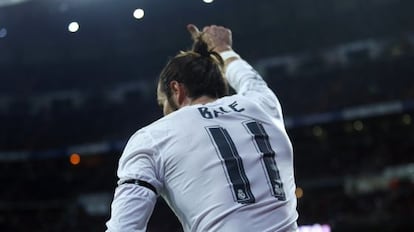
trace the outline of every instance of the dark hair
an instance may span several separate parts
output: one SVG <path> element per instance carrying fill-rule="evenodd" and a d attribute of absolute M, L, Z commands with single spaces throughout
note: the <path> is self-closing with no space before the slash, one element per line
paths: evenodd
<path fill-rule="evenodd" d="M 194 43 L 192 49 L 184 52 L 182 51 L 168 62 L 161 72 L 159 79 L 160 89 L 166 94 L 167 98 L 170 98 L 172 94 L 169 84 L 174 80 L 183 84 L 187 89 L 189 97 L 196 98 L 203 96 L 208 96 L 214 98 L 219 98 L 228 94 L 228 88 L 227 83 L 223 76 L 223 71 L 224 63 L 219 54 L 213 51 L 208 49 L 206 42 L 202 40 L 200 36 Z"/>

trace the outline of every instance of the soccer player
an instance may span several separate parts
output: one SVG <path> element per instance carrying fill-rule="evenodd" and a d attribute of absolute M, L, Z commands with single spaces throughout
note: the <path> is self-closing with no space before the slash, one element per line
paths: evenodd
<path fill-rule="evenodd" d="M 119 179 L 111 209 L 111 217 L 107 224 L 107 231 L 145 231 L 156 202 L 157 196 L 163 197 L 179 219 L 185 231 L 261 232 L 297 231 L 297 218 L 292 146 L 285 129 L 280 105 L 278 99 L 259 74 L 232 49 L 232 38 L 230 29 L 214 25 L 205 27 L 201 33 L 194 25 L 189 25 L 188 29 L 195 41 L 192 50 L 180 53 L 170 60 L 160 74 L 157 92 L 158 101 L 163 110 L 165 116 L 157 121 L 137 131 L 129 140 L 119 161 L 118 174 Z M 227 97 L 227 82 L 236 90 L 237 94 Z"/>

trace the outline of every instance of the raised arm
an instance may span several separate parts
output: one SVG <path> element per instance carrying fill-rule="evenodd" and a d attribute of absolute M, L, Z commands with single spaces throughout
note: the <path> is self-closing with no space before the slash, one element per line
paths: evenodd
<path fill-rule="evenodd" d="M 193 38 L 200 36 L 206 41 L 209 47 L 221 55 L 225 63 L 225 76 L 229 84 L 235 89 L 237 93 L 247 97 L 256 102 L 267 112 L 275 118 L 283 119 L 281 107 L 278 99 L 257 71 L 248 63 L 239 56 L 232 48 L 232 31 L 224 27 L 215 25 L 204 27 L 201 33 L 195 25 L 191 24 L 187 27 Z"/>

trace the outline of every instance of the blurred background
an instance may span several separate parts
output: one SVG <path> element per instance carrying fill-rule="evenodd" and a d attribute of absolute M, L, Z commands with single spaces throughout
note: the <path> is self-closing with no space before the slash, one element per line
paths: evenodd
<path fill-rule="evenodd" d="M 135 131 L 163 116 L 156 102 L 156 82 L 158 74 L 169 58 L 179 51 L 190 47 L 191 41 L 185 29 L 187 23 L 199 25 L 219 24 L 232 28 L 235 50 L 256 67 L 279 97 L 285 114 L 286 126 L 294 147 L 299 218 L 303 231 L 414 231 L 414 59 L 414 0 L 237 0 L 182 0 L 178 1 L 142 0 L 0 0 L 0 231 L 104 231 L 116 182 L 117 161 L 127 140 Z M 181 231 L 181 226 L 163 201 L 159 201 L 149 225 L 149 231 Z"/>

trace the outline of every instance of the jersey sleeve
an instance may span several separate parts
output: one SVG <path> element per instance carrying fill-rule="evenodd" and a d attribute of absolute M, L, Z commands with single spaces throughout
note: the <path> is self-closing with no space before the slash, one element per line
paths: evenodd
<path fill-rule="evenodd" d="M 147 227 L 148 222 L 156 203 L 156 196 L 154 192 L 144 187 L 133 184 L 122 184 L 116 188 L 113 201 L 111 207 L 111 218 L 106 224 L 107 228 L 106 232 L 117 232 L 128 231 L 145 232 Z"/>
<path fill-rule="evenodd" d="M 281 106 L 279 101 L 273 91 L 269 88 L 267 84 L 256 70 L 248 63 L 241 59 L 233 61 L 227 66 L 225 75 L 227 80 L 232 87 L 236 90 L 237 94 L 239 94 L 247 97 L 253 101 L 258 103 L 265 111 L 271 115 L 276 118 L 283 119 Z"/>
<path fill-rule="evenodd" d="M 150 135 L 144 130 L 140 130 L 131 137 L 126 146 L 119 161 L 119 164 L 117 174 L 119 178 L 118 185 L 122 184 L 126 181 L 131 180 L 141 180 L 147 182 L 153 186 L 154 186 L 158 193 L 162 185 L 162 174 L 160 171 L 162 170 L 161 165 L 160 158 L 158 154 L 158 150 L 154 141 Z"/>
<path fill-rule="evenodd" d="M 157 193 L 162 187 L 162 182 L 159 171 L 161 169 L 160 164 L 157 158 L 157 150 L 151 137 L 143 131 L 137 131 L 128 142 L 119 161 L 119 165 L 117 173 L 119 179 L 117 188 L 116 188 L 113 201 L 111 207 L 111 218 L 106 224 L 109 231 L 146 231 L 146 226 L 155 206 L 157 195 L 154 191 L 146 187 L 132 183 L 128 180 L 138 180 L 147 182 L 155 188 Z"/>

